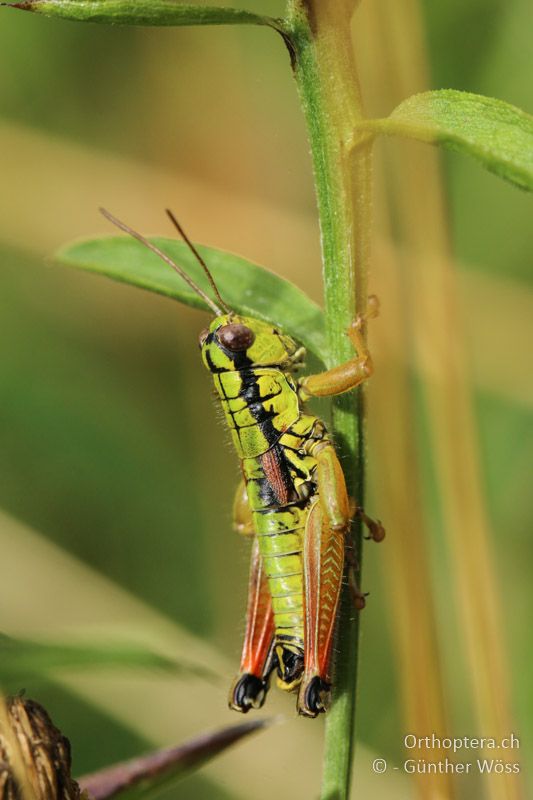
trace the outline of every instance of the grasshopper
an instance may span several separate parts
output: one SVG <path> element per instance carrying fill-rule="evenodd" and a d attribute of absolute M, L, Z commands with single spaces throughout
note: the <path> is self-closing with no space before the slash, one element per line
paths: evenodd
<path fill-rule="evenodd" d="M 173 268 L 206 303 L 214 315 L 211 325 L 199 334 L 202 361 L 210 372 L 240 463 L 242 478 L 236 493 L 233 509 L 235 531 L 251 539 L 252 546 L 245 634 L 239 673 L 230 689 L 229 708 L 245 713 L 264 704 L 272 671 L 277 671 L 277 683 L 284 691 L 298 691 L 297 711 L 311 719 L 329 708 L 331 689 L 330 660 L 345 559 L 346 541 L 352 519 L 357 513 L 375 541 L 381 541 L 386 533 L 380 523 L 372 520 L 348 498 L 343 472 L 333 443 L 322 420 L 306 411 L 306 401 L 349 391 L 370 377 L 373 365 L 362 334 L 365 319 L 377 315 L 377 298 L 369 298 L 367 314 L 358 316 L 347 331 L 357 355 L 335 368 L 295 380 L 292 374 L 305 358 L 305 350 L 275 326 L 255 318 L 237 315 L 223 301 L 206 264 L 170 210 L 167 214 L 205 271 L 215 298 L 209 297 L 172 259 L 147 239 L 103 209 L 102 213 L 110 222 L 145 245 Z M 355 585 L 352 562 L 352 587 L 358 609 L 364 607 L 364 598 Z"/>

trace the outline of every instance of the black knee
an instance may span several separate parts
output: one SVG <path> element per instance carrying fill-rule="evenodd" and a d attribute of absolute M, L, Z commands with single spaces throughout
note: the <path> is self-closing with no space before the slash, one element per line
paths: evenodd
<path fill-rule="evenodd" d="M 319 676 L 315 676 L 303 687 L 299 698 L 298 707 L 299 713 L 313 718 L 326 711 L 329 706 L 331 691 L 331 685 Z"/>
<path fill-rule="evenodd" d="M 229 700 L 229 705 L 231 709 L 238 711 L 242 713 L 247 713 L 252 708 L 257 709 L 261 708 L 264 703 L 268 689 L 268 681 L 249 673 L 245 673 L 238 678 L 231 690 Z"/>

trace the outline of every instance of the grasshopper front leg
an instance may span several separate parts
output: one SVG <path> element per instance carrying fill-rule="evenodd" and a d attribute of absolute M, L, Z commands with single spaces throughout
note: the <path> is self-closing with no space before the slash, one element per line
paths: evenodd
<path fill-rule="evenodd" d="M 246 624 L 239 674 L 232 685 L 229 695 L 229 707 L 245 714 L 252 708 L 259 708 L 263 705 L 269 686 L 269 676 L 274 666 L 274 622 L 271 599 L 268 583 L 263 567 L 258 544 L 254 531 L 252 516 L 249 506 L 244 480 L 237 489 L 234 505 L 234 527 L 237 532 L 243 535 L 254 537 L 252 548 L 249 578 Z"/>
<path fill-rule="evenodd" d="M 299 391 L 300 397 L 304 402 L 313 397 L 324 397 L 340 394 L 356 387 L 369 378 L 373 372 L 373 366 L 371 357 L 364 340 L 362 331 L 366 319 L 378 316 L 379 304 L 376 296 L 372 295 L 368 299 L 368 309 L 366 313 L 358 316 L 351 325 L 348 331 L 348 335 L 357 352 L 357 355 L 340 365 L 329 370 L 302 378 L 299 382 Z"/>

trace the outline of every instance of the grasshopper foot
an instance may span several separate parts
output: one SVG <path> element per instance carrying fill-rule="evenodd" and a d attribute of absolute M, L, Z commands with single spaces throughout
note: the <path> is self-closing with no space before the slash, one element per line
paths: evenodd
<path fill-rule="evenodd" d="M 361 520 L 367 529 L 369 534 L 363 538 L 367 540 L 372 540 L 377 543 L 381 542 L 385 538 L 386 532 L 384 527 L 379 520 L 374 520 L 367 515 L 362 508 L 357 508 L 356 514 Z"/>

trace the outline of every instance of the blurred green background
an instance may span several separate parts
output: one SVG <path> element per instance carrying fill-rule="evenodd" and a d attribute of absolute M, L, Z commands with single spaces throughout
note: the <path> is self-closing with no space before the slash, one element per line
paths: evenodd
<path fill-rule="evenodd" d="M 122 285 L 55 266 L 49 257 L 60 244 L 76 237 L 110 232 L 96 210 L 102 204 L 143 232 L 172 235 L 162 209 L 172 207 L 194 240 L 235 251 L 295 281 L 320 301 L 320 258 L 312 179 L 304 127 L 284 47 L 270 31 L 256 28 L 122 29 L 50 20 L 2 9 L 0 32 L 0 245 L 3 253 L 0 274 L 0 503 L 7 578 L 0 596 L 4 633 L 55 637 L 84 635 L 148 639 L 156 627 L 162 645 L 167 627 L 174 637 L 171 652 L 195 660 L 220 657 L 221 683 L 208 689 L 155 675 L 71 677 L 25 688 L 45 705 L 72 742 L 76 775 L 138 753 L 157 743 L 173 743 L 213 726 L 239 722 L 225 711 L 225 691 L 238 661 L 246 587 L 248 546 L 230 531 L 230 511 L 238 468 L 226 433 L 215 411 L 209 379 L 197 357 L 196 334 L 206 324 L 204 315 Z M 523 739 L 519 758 L 525 770 L 533 720 L 531 613 L 530 473 L 532 397 L 529 364 L 532 224 L 530 199 L 459 155 L 448 154 L 440 160 L 465 333 L 461 344 L 471 373 L 481 480 L 503 622 L 515 731 Z M 531 110 L 529 3 L 524 0 L 394 4 L 386 0 L 365 1 L 353 24 L 365 100 L 370 114 L 386 114 L 399 99 L 398 88 L 410 75 L 395 75 L 395 54 L 407 52 L 428 67 L 429 85 L 489 94 Z M 402 597 L 393 595 L 384 549 L 370 547 L 365 562 L 364 588 L 372 592 L 364 618 L 357 735 L 363 746 L 356 788 L 372 780 L 369 751 L 401 763 L 404 724 L 394 614 L 401 613 Z M 319 752 L 320 725 L 294 720 L 292 698 L 271 702 L 293 721 L 235 751 L 226 764 L 187 779 L 169 798 L 310 797 L 319 775 L 319 763 L 303 768 L 298 752 Z M 420 506 L 431 539 L 430 558 L 451 729 L 463 735 L 491 735 L 473 722 L 459 614 L 450 618 L 447 596 L 452 576 L 434 459 L 415 367 L 411 374 L 416 426 L 409 434 L 418 444 L 421 463 Z M 414 193 L 424 186 L 423 147 L 387 141 L 376 149 L 376 264 L 370 287 L 381 295 L 380 261 L 385 248 L 409 248 L 399 206 L 383 212 L 384 191 Z M 370 426 L 370 512 L 383 518 L 392 540 L 397 534 L 381 499 L 380 462 L 372 439 L 380 419 Z M 408 779 L 384 777 L 370 784 L 373 797 L 412 797 Z M 280 16 L 282 2 L 248 0 L 247 7 Z M 458 797 L 482 796 L 478 784 L 457 782 Z M 408 178 L 399 186 L 395 160 L 403 158 Z M 409 474 L 396 475 L 399 491 L 411 491 Z M 405 278 L 406 314 L 416 314 Z M 249 788 L 247 774 L 255 774 L 262 787 Z M 387 303 L 375 327 L 387 326 Z M 285 761 L 274 758 L 275 746 L 283 747 Z M 292 779 L 302 792 L 289 794 Z"/>

